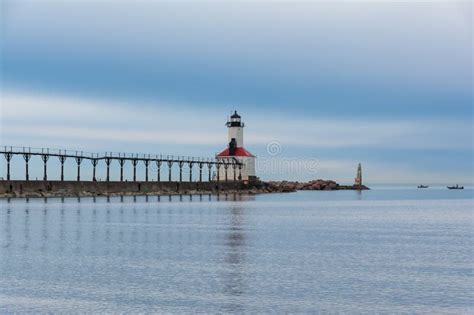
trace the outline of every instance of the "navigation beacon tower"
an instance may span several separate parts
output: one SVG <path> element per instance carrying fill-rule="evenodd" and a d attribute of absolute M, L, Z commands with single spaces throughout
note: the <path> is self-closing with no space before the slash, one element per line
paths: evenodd
<path fill-rule="evenodd" d="M 226 149 L 216 155 L 217 160 L 230 162 L 233 159 L 243 164 L 241 171 L 241 180 L 252 180 L 256 179 L 255 167 L 256 157 L 244 148 L 243 141 L 243 129 L 245 125 L 241 120 L 241 116 L 235 110 L 226 123 L 228 130 L 228 145 Z M 225 180 L 225 168 L 221 167 L 218 174 L 221 181 Z M 233 180 L 232 174 L 233 170 L 230 166 L 228 172 L 228 180 Z"/>
<path fill-rule="evenodd" d="M 361 163 L 358 164 L 357 172 L 357 176 L 356 176 L 354 185 L 358 187 L 361 187 L 362 185 L 362 170 Z"/>

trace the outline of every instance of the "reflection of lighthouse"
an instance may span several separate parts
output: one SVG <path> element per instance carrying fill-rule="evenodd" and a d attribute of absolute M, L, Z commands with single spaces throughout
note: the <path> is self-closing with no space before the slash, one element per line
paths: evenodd
<path fill-rule="evenodd" d="M 241 203 L 236 203 L 225 212 L 228 223 L 224 240 L 225 244 L 225 255 L 224 260 L 227 265 L 222 276 L 224 294 L 232 298 L 230 303 L 224 304 L 223 313 L 241 313 L 243 310 L 242 304 L 238 302 L 237 297 L 245 295 L 245 267 L 246 231 L 244 219 L 245 215 L 244 210 L 240 204 Z"/>
<path fill-rule="evenodd" d="M 244 124 L 241 120 L 241 116 L 235 111 L 230 117 L 226 124 L 228 128 L 228 147 L 223 151 L 216 155 L 216 159 L 223 161 L 230 161 L 234 159 L 243 164 L 241 171 L 241 180 L 250 180 L 255 179 L 255 165 L 256 157 L 246 150 L 243 145 L 243 132 Z M 221 179 L 225 178 L 225 169 L 220 167 L 219 176 Z"/>

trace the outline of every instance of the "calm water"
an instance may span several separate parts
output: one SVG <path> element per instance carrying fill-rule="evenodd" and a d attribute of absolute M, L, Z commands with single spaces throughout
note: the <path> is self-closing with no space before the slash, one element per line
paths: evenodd
<path fill-rule="evenodd" d="M 252 196 L 192 197 L 154 197 L 96 198 L 84 198 L 12 200 L 0 200 L 0 312 L 204 312 L 208 313 L 255 312 L 412 313 L 472 313 L 474 309 L 473 190 L 451 191 L 444 189 L 381 189 L 359 193 L 350 191 L 330 192 L 306 192 Z"/>

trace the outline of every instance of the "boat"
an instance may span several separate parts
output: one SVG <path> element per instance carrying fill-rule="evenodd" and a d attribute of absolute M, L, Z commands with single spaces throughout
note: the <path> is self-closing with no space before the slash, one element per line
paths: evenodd
<path fill-rule="evenodd" d="M 418 186 L 416 187 L 418 188 L 428 188 L 429 186 L 420 185 Z"/>
<path fill-rule="evenodd" d="M 464 187 L 462 186 L 460 186 L 456 184 L 456 186 L 447 186 L 447 188 L 451 190 L 454 189 L 464 189 Z"/>

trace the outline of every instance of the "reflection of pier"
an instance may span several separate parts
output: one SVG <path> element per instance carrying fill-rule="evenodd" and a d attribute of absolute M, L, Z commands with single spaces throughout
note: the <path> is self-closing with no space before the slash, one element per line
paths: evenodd
<path fill-rule="evenodd" d="M 120 167 L 120 181 L 124 182 L 124 166 L 128 161 L 133 165 L 133 182 L 137 182 L 137 173 L 136 169 L 139 162 L 143 163 L 145 167 L 145 182 L 149 182 L 149 166 L 152 165 L 156 166 L 156 182 L 162 182 L 161 177 L 161 170 L 163 165 L 166 165 L 168 169 L 168 182 L 172 182 L 172 172 L 173 166 L 177 165 L 179 169 L 179 182 L 183 182 L 183 167 L 187 167 L 189 171 L 189 182 L 193 182 L 193 167 L 196 166 L 199 171 L 199 182 L 206 181 L 203 177 L 203 170 L 207 168 L 207 181 L 213 181 L 212 174 L 213 167 L 216 171 L 217 176 L 216 181 L 223 181 L 219 176 L 221 167 L 223 167 L 225 176 L 224 181 L 229 181 L 229 178 L 234 181 L 242 179 L 241 172 L 243 164 L 234 158 L 218 159 L 165 155 L 138 154 L 130 153 L 122 153 L 106 152 L 102 154 L 77 151 L 50 149 L 36 149 L 21 147 L 5 147 L 0 148 L 0 154 L 3 154 L 7 162 L 7 169 L 6 180 L 11 180 L 10 163 L 14 156 L 21 156 L 25 162 L 25 180 L 29 182 L 29 163 L 32 157 L 36 156 L 40 157 L 43 162 L 43 180 L 48 181 L 47 165 L 51 157 L 57 157 L 59 161 L 61 170 L 60 176 L 60 180 L 64 182 L 64 165 L 67 159 L 71 159 L 75 161 L 77 166 L 77 181 L 81 181 L 81 165 L 84 160 L 89 160 L 93 166 L 92 181 L 97 181 L 96 176 L 96 167 L 101 160 L 105 163 L 107 172 L 106 181 L 110 181 L 110 167 L 113 161 L 117 161 Z M 231 175 L 228 176 L 229 167 Z"/>
<path fill-rule="evenodd" d="M 166 307 L 167 300 L 162 304 L 160 299 L 166 294 L 177 296 L 199 292 L 208 297 L 198 304 L 199 310 L 211 305 L 219 312 L 229 313 L 247 311 L 245 303 L 249 293 L 248 245 L 253 243 L 249 235 L 245 202 L 232 202 L 242 200 L 252 200 L 256 197 L 229 193 L 220 195 L 223 202 L 217 202 L 216 195 L 152 196 L 134 196 L 27 199 L 0 200 L 0 245 L 3 254 L 1 264 L 6 276 L 4 281 L 13 284 L 10 291 L 23 292 L 22 284 L 15 279 L 30 278 L 34 287 L 42 286 L 44 292 L 58 293 L 58 282 L 43 283 L 43 279 L 53 274 L 61 276 L 61 286 L 73 288 L 69 295 L 81 296 L 96 282 L 104 283 L 104 289 L 119 294 L 128 287 L 138 288 L 138 291 L 130 291 L 123 297 L 140 301 L 154 301 L 154 305 Z M 79 265 L 86 266 L 83 273 L 76 272 Z M 224 229 L 214 229 L 216 223 L 221 224 Z M 203 226 L 210 223 L 209 229 Z M 212 199 L 212 204 L 206 201 Z"/>
<path fill-rule="evenodd" d="M 84 240 L 83 246 L 92 251 L 97 250 L 98 234 L 102 233 L 103 237 L 101 246 L 101 250 L 119 250 L 111 240 L 123 242 L 125 237 L 137 244 L 139 239 L 145 239 L 147 231 L 156 233 L 156 239 L 165 232 L 160 229 L 148 229 L 152 224 L 162 224 L 165 219 L 170 223 L 182 224 L 185 220 L 196 216 L 177 216 L 165 205 L 184 202 L 190 203 L 189 213 L 197 215 L 197 210 L 208 209 L 206 205 L 196 208 L 191 203 L 200 203 L 210 201 L 218 201 L 217 196 L 209 194 L 196 196 L 189 195 L 161 196 L 70 197 L 64 198 L 26 198 L 18 200 L 8 198 L 0 203 L 0 247 L 12 249 L 17 245 L 26 250 L 33 244 L 44 252 L 51 250 L 53 245 L 60 245 L 59 252 L 77 249 L 69 246 L 72 242 L 77 245 L 86 234 L 90 233 L 89 237 Z M 230 247 L 229 255 L 225 257 L 225 262 L 231 265 L 231 273 L 240 271 L 232 269 L 243 263 L 242 247 L 244 243 L 244 235 L 238 227 L 241 223 L 243 214 L 242 208 L 233 208 L 228 215 L 231 217 L 230 232 L 225 239 L 225 245 Z M 182 245 L 184 235 L 177 230 L 171 230 L 179 238 L 166 238 L 167 244 Z M 124 232 L 126 218 L 142 223 L 146 229 L 138 229 L 132 224 L 133 230 L 128 229 Z M 200 238 L 190 240 L 188 245 L 209 246 L 209 242 Z M 228 200 L 240 200 L 240 198 L 252 198 L 252 196 L 243 196 L 236 194 L 228 194 Z M 237 294 L 236 285 L 229 282 L 225 289 Z M 32 225 L 37 224 L 37 228 L 32 230 Z M 130 247 L 130 252 L 137 249 Z M 232 276 L 228 281 L 234 281 Z M 163 207 L 156 207 L 159 203 Z M 179 221 L 169 221 L 174 219 Z"/>

